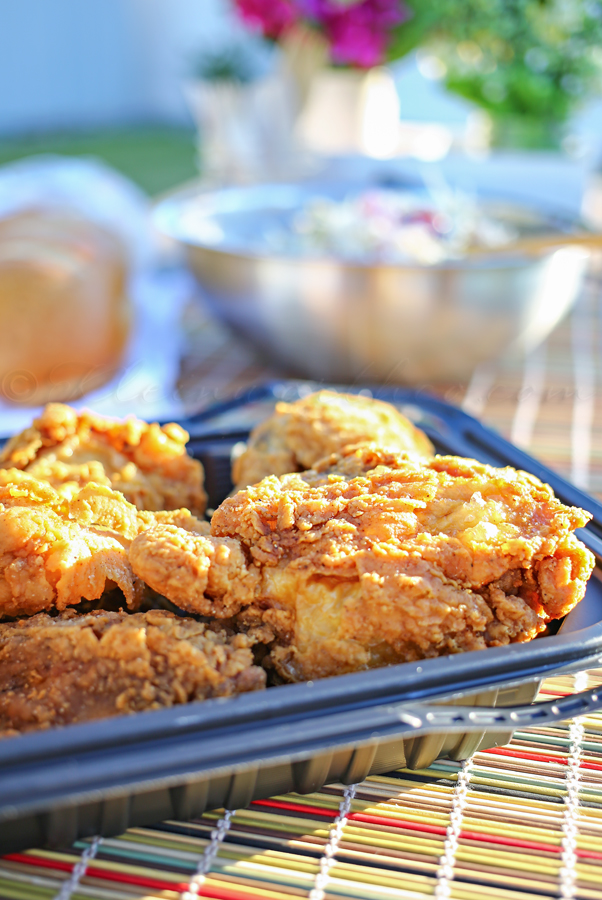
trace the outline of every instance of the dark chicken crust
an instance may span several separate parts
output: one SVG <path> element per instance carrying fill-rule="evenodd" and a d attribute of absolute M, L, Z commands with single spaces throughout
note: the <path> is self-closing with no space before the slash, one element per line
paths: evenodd
<path fill-rule="evenodd" d="M 553 619 L 565 615 L 583 596 L 595 559 L 572 533 L 591 518 L 584 510 L 566 507 L 534 476 L 509 468 L 499 469 L 452 456 L 420 461 L 373 446 L 364 446 L 324 460 L 309 472 L 269 478 L 227 499 L 214 514 L 209 538 L 170 525 L 153 527 L 136 538 L 129 549 L 133 571 L 182 609 L 225 618 L 233 616 L 258 639 L 271 641 L 270 661 L 285 680 L 297 681 L 445 654 L 531 640 Z"/>
<path fill-rule="evenodd" d="M 81 616 L 70 610 L 53 618 L 43 613 L 17 622 L 0 624 L 0 732 L 4 735 L 170 706 L 215 697 L 224 697 L 265 688 L 265 671 L 253 664 L 252 641 L 245 635 L 230 635 L 219 625 L 211 626 L 164 611 L 154 610 L 144 613 L 94 612 Z"/>

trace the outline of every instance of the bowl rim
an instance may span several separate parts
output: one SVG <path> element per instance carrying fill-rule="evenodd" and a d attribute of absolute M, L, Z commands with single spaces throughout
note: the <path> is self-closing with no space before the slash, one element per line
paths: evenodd
<path fill-rule="evenodd" d="M 195 204 L 204 219 L 209 220 L 214 213 L 232 211 L 236 209 L 249 211 L 262 208 L 253 198 L 268 192 L 281 199 L 281 209 L 291 209 L 291 203 L 282 204 L 282 198 L 302 195 L 315 196 L 333 191 L 334 187 L 358 192 L 363 189 L 391 190 L 390 186 L 373 179 L 342 179 L 332 181 L 272 182 L 211 188 L 205 188 L 201 182 L 194 181 L 169 192 L 158 199 L 151 212 L 153 225 L 162 234 L 191 250 L 198 250 L 249 262 L 266 262 L 298 266 L 333 266 L 362 271 L 379 270 L 423 272 L 488 271 L 520 267 L 530 264 L 538 264 L 560 251 L 584 254 L 589 252 L 578 246 L 552 247 L 536 255 L 498 251 L 493 254 L 444 260 L 440 263 L 428 264 L 416 262 L 400 263 L 354 260 L 323 254 L 263 253 L 258 250 L 220 246 L 186 232 L 177 226 L 177 214 Z M 581 217 L 553 205 L 523 200 L 510 192 L 481 190 L 475 193 L 491 202 L 502 203 L 563 224 L 565 233 L 591 230 Z M 402 185 L 410 191 L 423 186 L 421 181 Z M 237 207 L 231 203 L 241 196 L 245 204 Z"/>

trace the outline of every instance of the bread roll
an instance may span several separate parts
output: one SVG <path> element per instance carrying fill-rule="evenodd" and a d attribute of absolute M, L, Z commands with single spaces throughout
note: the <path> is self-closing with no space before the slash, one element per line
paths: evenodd
<path fill-rule="evenodd" d="M 70 212 L 57 209 L 31 209 L 0 220 L 0 396 L 16 404 L 37 405 L 50 401 L 70 401 L 100 386 L 112 376 L 120 365 L 129 328 L 129 307 L 126 295 L 126 253 L 118 238 L 101 227 Z"/>

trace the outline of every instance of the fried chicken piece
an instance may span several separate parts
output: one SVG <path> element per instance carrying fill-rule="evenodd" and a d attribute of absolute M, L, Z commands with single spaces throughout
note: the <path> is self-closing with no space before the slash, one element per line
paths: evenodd
<path fill-rule="evenodd" d="M 149 586 L 186 611 L 224 619 L 232 618 L 245 607 L 254 604 L 261 584 L 261 572 L 257 566 L 248 566 L 243 545 L 235 539 L 198 535 L 173 525 L 159 525 L 142 533 L 130 546 L 129 555 L 133 570 Z"/>
<path fill-rule="evenodd" d="M 135 614 L 96 611 L 80 617 L 70 610 L 54 618 L 42 613 L 29 619 L 0 625 L 0 732 L 13 733 L 85 721 L 262 689 L 265 685 L 265 671 L 254 665 L 250 639 L 242 634 L 228 636 L 226 630 L 158 610 Z"/>
<path fill-rule="evenodd" d="M 196 517 L 187 509 L 150 511 L 140 510 L 126 500 L 122 493 L 94 483 L 90 483 L 74 494 L 68 504 L 70 516 L 77 520 L 81 525 L 93 526 L 115 532 L 125 539 L 124 545 L 128 545 L 131 540 L 143 531 L 158 524 L 174 525 L 184 530 L 203 535 L 211 534 L 209 523 Z"/>
<path fill-rule="evenodd" d="M 20 482 L 0 487 L 0 616 L 28 615 L 53 608 L 62 609 L 83 599 L 97 600 L 106 588 L 115 583 L 121 590 L 130 609 L 137 605 L 140 587 L 131 570 L 122 536 L 117 532 L 84 525 L 71 517 L 68 502 L 45 482 L 24 479 Z"/>
<path fill-rule="evenodd" d="M 69 502 L 47 483 L 35 479 L 28 473 L 17 470 L 4 470 L 16 480 L 0 486 L 0 617 L 27 615 L 54 608 L 61 610 L 82 600 L 98 600 L 105 590 L 117 585 L 123 593 L 128 607 L 134 609 L 138 605 L 143 587 L 131 570 L 127 550 L 132 539 L 147 528 L 162 523 L 172 524 L 199 534 L 206 534 L 209 529 L 208 523 L 201 522 L 186 510 L 150 512 L 140 511 L 126 501 L 122 494 L 100 485 L 90 484 L 78 491 Z"/>
<path fill-rule="evenodd" d="M 238 490 L 255 483 L 270 475 L 280 475 L 309 469 L 319 460 L 333 453 L 341 453 L 346 446 L 373 443 L 403 453 L 428 458 L 433 455 L 434 449 L 429 439 L 391 404 L 362 396 L 345 394 L 324 390 L 291 403 L 280 402 L 276 406 L 275 413 L 252 431 L 245 451 L 233 462 L 232 479 Z"/>
<path fill-rule="evenodd" d="M 154 510 L 187 508 L 196 515 L 202 515 L 206 505 L 201 464 L 186 454 L 187 432 L 176 424 L 159 425 L 146 423 L 134 418 L 118 421 L 105 418 L 86 411 L 79 413 L 64 404 L 50 403 L 28 429 L 10 439 L 0 454 L 0 467 L 24 470 L 38 479 L 48 482 L 68 498 L 79 487 L 92 482 L 111 487 L 122 492 L 128 501 L 143 510 Z"/>
<path fill-rule="evenodd" d="M 215 512 L 209 538 L 160 525 L 143 533 L 130 546 L 133 571 L 183 609 L 219 616 L 233 616 L 258 639 L 273 640 L 270 657 L 282 679 L 296 681 L 533 639 L 550 620 L 564 615 L 583 597 L 595 558 L 571 533 L 591 518 L 584 510 L 566 507 L 535 476 L 509 468 L 498 469 L 472 461 L 447 456 L 420 461 L 367 445 L 319 463 L 313 471 L 270 478 L 227 499 Z"/>

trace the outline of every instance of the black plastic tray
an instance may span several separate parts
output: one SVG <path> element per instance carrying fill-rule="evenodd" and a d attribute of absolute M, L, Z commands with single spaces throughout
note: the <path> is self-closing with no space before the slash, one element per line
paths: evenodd
<path fill-rule="evenodd" d="M 423 767 L 442 754 L 459 760 L 481 748 L 507 742 L 514 728 L 553 722 L 602 707 L 594 690 L 549 703 L 532 704 L 542 678 L 552 673 L 602 666 L 602 583 L 595 573 L 584 600 L 566 619 L 559 633 L 533 642 L 404 664 L 310 683 L 278 687 L 262 692 L 20 736 L 0 741 L 0 853 L 34 845 L 64 845 L 89 834 L 113 835 L 131 826 L 149 824 L 167 818 L 189 819 L 209 808 L 245 806 L 254 799 L 288 791 L 311 792 L 332 781 L 356 782 L 371 774 L 405 766 Z M 374 388 L 371 393 L 396 404 L 429 434 L 439 451 L 472 457 L 488 463 L 524 468 L 551 484 L 560 500 L 591 510 L 594 520 L 578 534 L 602 562 L 602 505 L 459 410 L 435 398 L 411 390 Z M 319 386 L 301 382 L 278 382 L 258 388 L 182 422 L 191 434 L 191 452 L 204 462 L 210 503 L 216 506 L 231 489 L 229 474 L 231 448 L 246 437 L 250 428 L 268 414 L 276 399 L 294 399 Z"/>

